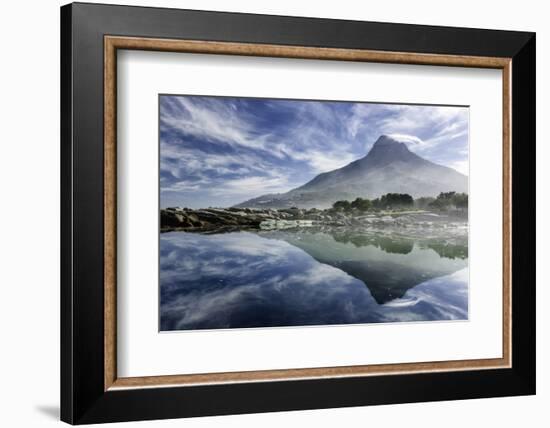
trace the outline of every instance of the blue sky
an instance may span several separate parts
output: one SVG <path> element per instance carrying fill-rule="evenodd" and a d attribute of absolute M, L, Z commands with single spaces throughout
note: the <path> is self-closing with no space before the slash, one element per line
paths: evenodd
<path fill-rule="evenodd" d="M 268 193 L 282 193 L 303 184 L 320 173 L 338 168 L 366 155 L 377 138 L 383 134 L 390 135 L 407 144 L 412 151 L 425 158 L 468 174 L 468 108 L 458 107 L 266 99 L 196 96 L 176 96 L 160 95 L 160 175 L 161 207 L 177 206 L 197 208 L 212 206 L 225 207 Z"/>

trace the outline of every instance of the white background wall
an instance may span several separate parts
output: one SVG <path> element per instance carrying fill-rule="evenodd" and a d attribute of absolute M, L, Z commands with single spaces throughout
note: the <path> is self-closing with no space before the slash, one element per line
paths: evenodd
<path fill-rule="evenodd" d="M 7 427 L 41 427 L 58 425 L 59 387 L 59 68 L 59 6 L 64 3 L 57 0 L 27 1 L 3 2 L 0 13 L 1 51 L 0 82 L 0 199 L 2 203 L 0 211 L 0 424 Z M 550 253 L 544 239 L 550 239 L 549 227 L 541 221 L 550 209 L 548 199 L 549 167 L 544 167 L 550 160 L 548 117 L 549 75 L 550 30 L 545 2 L 532 0 L 514 1 L 480 1 L 442 2 L 438 0 L 405 0 L 366 2 L 352 0 L 299 2 L 295 0 L 258 1 L 228 0 L 150 0 L 124 2 L 128 4 L 379 21 L 537 31 L 537 108 L 538 280 L 538 396 L 327 410 L 146 422 L 140 426 L 178 427 L 206 427 L 355 426 L 460 427 L 492 425 L 501 427 L 547 426 L 549 417 L 544 406 L 550 404 L 549 327 L 550 318 L 543 304 L 550 296 L 547 286 L 550 280 L 548 260 Z M 135 423 L 124 426 L 139 426 Z"/>

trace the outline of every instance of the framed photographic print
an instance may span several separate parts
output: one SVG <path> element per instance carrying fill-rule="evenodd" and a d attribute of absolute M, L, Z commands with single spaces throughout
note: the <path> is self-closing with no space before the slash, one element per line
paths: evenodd
<path fill-rule="evenodd" d="M 535 37 L 533 33 L 73 3 L 61 8 L 61 143 L 62 169 L 61 398 L 62 420 L 75 424 L 535 394 Z"/>

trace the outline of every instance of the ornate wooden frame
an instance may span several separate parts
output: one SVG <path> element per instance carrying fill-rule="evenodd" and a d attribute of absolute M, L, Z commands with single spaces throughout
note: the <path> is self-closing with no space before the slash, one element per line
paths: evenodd
<path fill-rule="evenodd" d="M 345 49 L 204 41 L 105 36 L 105 86 L 104 93 L 105 101 L 104 172 L 105 194 L 105 256 L 104 260 L 105 282 L 105 389 L 120 388 L 240 382 L 266 380 L 281 380 L 405 373 L 511 367 L 511 320 L 510 315 L 511 299 L 511 268 L 510 264 L 511 238 L 509 225 L 511 217 L 510 193 L 511 189 L 510 140 L 511 111 L 510 106 L 510 78 L 511 58 L 423 54 L 399 52 L 381 52 L 369 50 Z M 276 370 L 123 378 L 116 377 L 116 174 L 116 53 L 118 49 L 124 49 L 212 54 L 261 56 L 311 59 L 433 65 L 502 69 L 503 93 L 503 208 L 503 343 L 502 358 L 414 363 Z"/>

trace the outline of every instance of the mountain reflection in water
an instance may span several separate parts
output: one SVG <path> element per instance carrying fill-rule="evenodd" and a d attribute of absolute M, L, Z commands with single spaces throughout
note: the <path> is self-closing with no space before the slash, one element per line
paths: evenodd
<path fill-rule="evenodd" d="M 468 318 L 468 259 L 466 239 L 418 239 L 407 237 L 387 236 L 381 233 L 363 234 L 337 229 L 328 231 L 302 230 L 246 232 L 206 235 L 178 232 L 162 233 L 160 241 L 160 326 L 163 331 L 174 330 L 319 325 L 440 320 L 463 320 Z"/>

